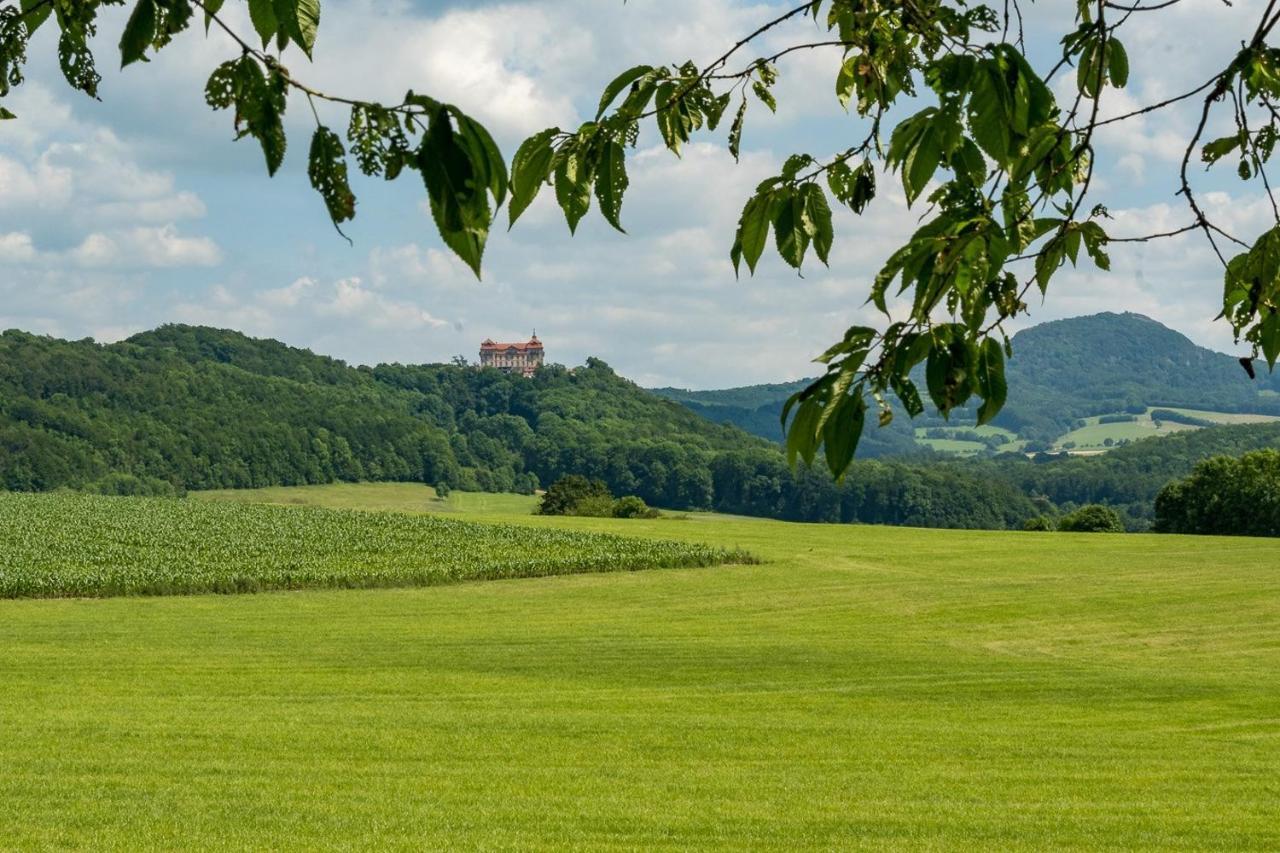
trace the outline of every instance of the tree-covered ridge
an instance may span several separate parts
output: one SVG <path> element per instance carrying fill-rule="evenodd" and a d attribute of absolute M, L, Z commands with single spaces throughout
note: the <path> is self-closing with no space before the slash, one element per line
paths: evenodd
<path fill-rule="evenodd" d="M 1013 339 L 1014 355 L 1008 362 L 1010 390 L 1006 406 L 993 423 L 1030 440 L 1049 441 L 1069 431 L 1077 418 L 1164 406 L 1237 413 L 1280 414 L 1280 376 L 1258 365 L 1255 380 L 1248 376 L 1237 358 L 1198 346 L 1181 334 L 1137 313 L 1104 313 L 1050 322 L 1021 331 Z M 657 394 L 672 399 L 713 420 L 733 423 L 748 431 L 780 441 L 780 415 L 788 397 L 811 380 L 700 391 L 670 388 L 654 389 Z M 885 429 L 867 428 L 859 452 L 864 457 L 911 452 L 911 423 L 898 418 Z M 945 422 L 932 407 L 915 423 L 921 426 L 972 425 L 976 412 L 960 408 Z"/>
<path fill-rule="evenodd" d="M 354 367 L 273 341 L 253 340 L 235 332 L 171 325 L 107 347 L 9 332 L 0 337 L 0 481 L 6 488 L 42 490 L 64 486 L 153 491 L 314 483 L 341 480 L 415 480 L 490 491 L 531 491 L 540 483 L 577 469 L 612 470 L 612 485 L 667 505 L 709 506 L 709 473 L 700 458 L 715 451 L 752 446 L 757 441 L 732 428 L 712 425 L 677 405 L 649 396 L 596 360 L 575 371 L 551 367 L 529 382 L 493 371 L 451 365 Z"/>

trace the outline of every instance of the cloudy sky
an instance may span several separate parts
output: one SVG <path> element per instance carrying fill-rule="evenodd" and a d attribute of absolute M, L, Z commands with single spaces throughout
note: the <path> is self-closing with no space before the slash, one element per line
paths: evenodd
<path fill-rule="evenodd" d="M 68 89 L 56 69 L 51 25 L 33 41 L 27 83 L 6 102 L 20 119 L 0 124 L 0 327 L 109 342 L 165 322 L 204 323 L 276 338 L 357 363 L 438 361 L 474 353 L 481 338 L 520 339 L 536 328 L 553 360 L 573 365 L 594 354 L 643 384 L 708 388 L 811 376 L 810 359 L 851 323 L 876 319 L 863 306 L 870 277 L 917 221 L 891 180 L 865 217 L 840 214 L 830 270 L 811 262 L 801 278 L 768 253 L 755 278 L 736 279 L 727 256 L 737 215 L 752 187 L 794 150 L 829 155 L 866 133 L 859 121 L 841 111 L 832 93 L 837 58 L 814 50 L 783 60 L 777 117 L 756 108 L 749 114 L 741 164 L 734 165 L 721 136 L 692 144 L 678 160 L 642 136 L 622 214 L 627 236 L 609 230 L 594 211 L 572 239 L 546 192 L 511 233 L 495 228 L 479 282 L 440 246 L 413 174 L 389 185 L 356 176 L 360 215 L 347 229 L 354 246 L 335 235 L 306 179 L 303 153 L 311 120 L 304 101 L 290 101 L 293 150 L 280 175 L 268 180 L 255 142 L 233 142 L 229 114 L 213 114 L 203 103 L 203 84 L 214 65 L 238 53 L 224 35 L 189 31 L 151 63 L 116 72 L 115 47 L 124 12 L 110 8 L 97 46 L 104 79 L 100 104 Z M 457 103 L 485 122 L 508 153 L 527 135 L 550 125 L 573 126 L 590 115 L 607 80 L 633 63 L 710 59 L 784 6 L 726 0 L 533 0 L 502 3 L 327 0 L 314 63 L 285 54 L 295 75 L 329 92 L 395 101 L 410 87 Z M 1200 238 L 1113 247 L 1114 271 L 1104 277 L 1089 269 L 1060 275 L 1046 302 L 1034 306 L 1033 322 L 1107 310 L 1145 312 L 1212 348 L 1235 352 L 1227 325 L 1212 322 L 1220 304 L 1221 270 Z M 1259 0 L 1187 0 L 1166 13 L 1139 15 L 1123 31 L 1133 69 L 1129 90 L 1107 94 L 1103 112 L 1116 114 L 1194 87 L 1225 63 L 1259 15 Z M 1110 206 L 1114 237 L 1187 225 L 1191 216 L 1175 195 L 1177 165 L 1196 116 L 1193 102 L 1106 131 L 1094 200 Z M 1269 209 L 1255 186 L 1211 175 L 1199 179 L 1212 214 L 1250 240 L 1267 226 Z M 1027 21 L 1035 31 L 1058 35 L 1070 28 L 1063 0 L 1045 0 Z M 777 34 L 774 43 L 818 35 L 809 21 Z M 230 19 L 248 34 L 247 16 L 229 2 Z M 345 128 L 345 117 L 333 111 L 326 123 Z M 1041 59 L 1056 36 L 1036 43 Z"/>

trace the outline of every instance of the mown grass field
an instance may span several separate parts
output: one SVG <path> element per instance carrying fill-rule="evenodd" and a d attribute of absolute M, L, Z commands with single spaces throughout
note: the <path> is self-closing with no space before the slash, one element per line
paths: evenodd
<path fill-rule="evenodd" d="M 598 531 L 746 548 L 766 559 L 759 565 L 486 582 L 422 589 L 313 591 L 230 596 L 0 601 L 0 847 L 280 849 L 565 848 L 1275 849 L 1280 843 L 1280 565 L 1274 541 L 1169 537 L 931 531 L 791 524 L 693 514 L 686 520 L 551 519 L 475 511 L 472 516 L 541 528 Z M 342 491 L 326 488 L 293 495 L 334 504 Z"/>

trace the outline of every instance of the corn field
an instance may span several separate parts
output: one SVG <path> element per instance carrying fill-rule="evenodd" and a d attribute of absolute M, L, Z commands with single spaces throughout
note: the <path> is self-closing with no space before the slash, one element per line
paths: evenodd
<path fill-rule="evenodd" d="M 102 497 L 85 495 L 0 493 L 0 598 L 238 593 L 305 588 L 358 588 L 435 585 L 472 580 L 713 565 L 744 557 L 713 547 L 523 526 L 466 522 L 427 516 L 163 499 Z"/>

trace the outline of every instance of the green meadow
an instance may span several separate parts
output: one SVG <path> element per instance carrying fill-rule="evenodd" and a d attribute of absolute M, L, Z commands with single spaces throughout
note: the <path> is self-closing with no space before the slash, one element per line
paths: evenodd
<path fill-rule="evenodd" d="M 267 501 L 439 512 L 542 532 L 602 533 L 750 551 L 761 563 L 469 582 L 427 588 L 314 590 L 254 594 L 0 601 L 0 846 L 8 848 L 165 849 L 652 849 L 716 848 L 859 849 L 1263 849 L 1280 847 L 1280 569 L 1274 541 L 1185 537 L 969 532 L 794 524 L 702 514 L 642 521 L 535 517 L 530 498 L 456 495 L 443 502 L 421 486 L 352 486 L 270 491 Z"/>
<path fill-rule="evenodd" d="M 1200 428 L 1195 426 L 1175 422 L 1154 420 L 1151 416 L 1152 408 L 1145 413 L 1136 416 L 1135 420 L 1101 424 L 1099 415 L 1084 419 L 1086 425 L 1060 436 L 1055 443 L 1056 449 L 1062 449 L 1065 444 L 1072 443 L 1074 451 L 1103 451 L 1111 448 L 1105 442 L 1110 439 L 1113 445 L 1122 441 L 1132 441 Z M 1280 419 L 1271 415 L 1229 413 L 1171 407 L 1160 407 L 1211 423 L 1223 425 L 1261 423 L 1273 422 Z"/>

